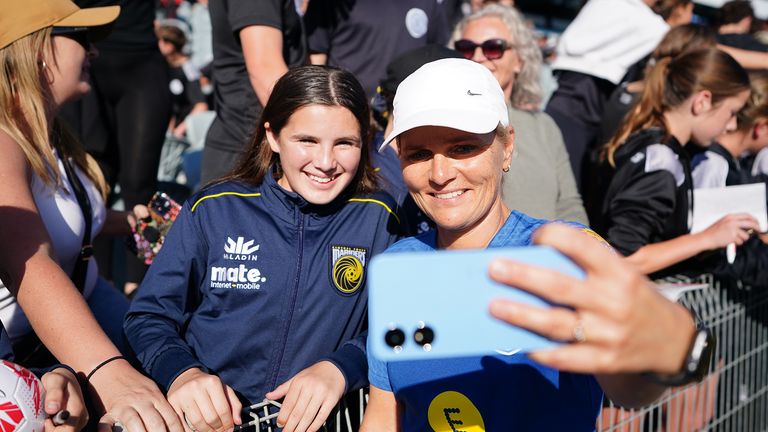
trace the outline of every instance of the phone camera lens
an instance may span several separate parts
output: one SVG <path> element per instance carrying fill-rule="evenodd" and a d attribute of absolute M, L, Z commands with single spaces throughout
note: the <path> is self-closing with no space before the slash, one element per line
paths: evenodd
<path fill-rule="evenodd" d="M 395 328 L 388 331 L 385 335 L 385 343 L 389 346 L 397 350 L 405 341 L 405 334 L 400 328 Z"/>
<path fill-rule="evenodd" d="M 414 340 L 418 345 L 422 346 L 431 345 L 434 340 L 434 332 L 429 326 L 425 326 L 420 328 L 415 331 L 413 336 Z"/>

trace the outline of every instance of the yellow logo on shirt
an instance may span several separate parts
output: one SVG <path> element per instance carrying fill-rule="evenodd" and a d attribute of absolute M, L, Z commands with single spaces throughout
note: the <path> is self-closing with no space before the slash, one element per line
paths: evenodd
<path fill-rule="evenodd" d="M 486 431 L 483 419 L 479 411 L 469 398 L 461 393 L 453 391 L 446 391 L 436 396 L 432 401 L 428 409 L 428 416 L 429 424 L 435 432 L 482 432 Z"/>
<path fill-rule="evenodd" d="M 332 272 L 331 277 L 336 288 L 341 292 L 345 294 L 352 294 L 356 292 L 362 284 L 363 280 L 364 267 L 366 258 L 366 250 L 363 248 L 357 248 L 341 246 L 332 246 L 331 256 L 332 260 Z"/>

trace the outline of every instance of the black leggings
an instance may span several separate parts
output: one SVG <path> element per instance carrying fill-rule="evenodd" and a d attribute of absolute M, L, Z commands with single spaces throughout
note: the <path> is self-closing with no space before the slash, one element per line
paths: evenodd
<path fill-rule="evenodd" d="M 108 182 L 112 185 L 116 182 L 120 183 L 122 197 L 128 210 L 140 202 L 146 204 L 157 188 L 157 173 L 161 151 L 171 114 L 171 101 L 168 86 L 169 79 L 167 62 L 158 52 L 136 54 L 116 53 L 102 53 L 91 65 L 94 99 L 83 105 L 83 139 L 87 150 L 101 165 Z"/>
<path fill-rule="evenodd" d="M 169 75 L 167 63 L 158 51 L 148 51 L 137 53 L 117 53 L 106 51 L 92 61 L 91 72 L 93 89 L 80 104 L 79 131 L 86 150 L 97 160 L 110 187 L 120 183 L 120 194 L 128 211 L 138 204 L 146 204 L 157 189 L 157 174 L 160 156 L 171 114 L 171 99 L 168 87 Z M 146 267 L 135 257 L 128 257 L 126 280 L 133 282 L 140 282 Z"/>

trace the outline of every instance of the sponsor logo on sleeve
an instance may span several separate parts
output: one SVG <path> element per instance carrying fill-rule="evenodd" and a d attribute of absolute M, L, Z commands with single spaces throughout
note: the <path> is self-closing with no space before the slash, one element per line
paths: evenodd
<path fill-rule="evenodd" d="M 217 289 L 231 289 L 258 290 L 267 279 L 258 268 L 252 265 L 257 261 L 258 257 L 255 252 L 259 251 L 261 245 L 255 244 L 255 240 L 250 240 L 246 241 L 244 237 L 238 237 L 234 241 L 231 237 L 227 237 L 224 247 L 223 259 L 226 265 L 221 266 L 212 266 L 210 269 L 210 288 Z"/>

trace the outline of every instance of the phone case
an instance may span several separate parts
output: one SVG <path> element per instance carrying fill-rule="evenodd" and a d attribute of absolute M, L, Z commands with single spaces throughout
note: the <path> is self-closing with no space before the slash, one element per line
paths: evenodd
<path fill-rule="evenodd" d="M 574 277 L 583 278 L 583 271 L 565 256 L 548 247 L 531 246 L 515 248 L 502 248 L 468 251 L 411 252 L 385 254 L 372 258 L 368 275 L 369 303 L 369 348 L 375 357 L 384 361 L 389 361 L 452 357 L 464 357 L 499 353 L 507 355 L 555 346 L 555 342 L 493 318 L 488 311 L 490 301 L 498 297 L 545 307 L 550 305 L 544 300 L 528 293 L 493 281 L 489 278 L 487 268 L 494 257 L 505 257 L 525 263 L 553 269 Z"/>
<path fill-rule="evenodd" d="M 181 209 L 180 205 L 166 194 L 162 192 L 156 192 L 151 199 L 148 205 L 150 216 L 149 220 L 143 220 L 138 222 L 133 234 L 136 250 L 137 257 L 142 260 L 148 265 L 152 263 L 155 257 L 162 247 L 165 237 L 174 221 Z"/>

